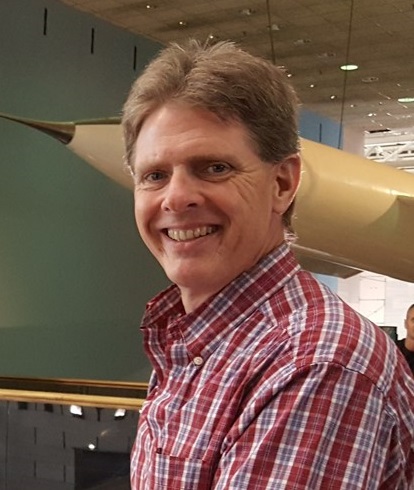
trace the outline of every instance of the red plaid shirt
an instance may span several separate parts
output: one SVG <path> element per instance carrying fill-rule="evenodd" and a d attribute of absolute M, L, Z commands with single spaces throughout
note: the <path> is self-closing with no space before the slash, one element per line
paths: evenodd
<path fill-rule="evenodd" d="M 174 285 L 148 304 L 142 326 L 147 351 L 154 368 L 147 399 L 141 414 L 131 464 L 132 490 L 218 489 L 251 490 L 265 489 L 324 490 L 377 489 L 390 490 L 414 488 L 414 381 L 390 338 L 378 328 L 360 316 L 309 274 L 301 270 L 287 245 L 283 245 L 248 272 L 244 273 L 208 302 L 189 314 L 184 314 L 178 290 Z"/>

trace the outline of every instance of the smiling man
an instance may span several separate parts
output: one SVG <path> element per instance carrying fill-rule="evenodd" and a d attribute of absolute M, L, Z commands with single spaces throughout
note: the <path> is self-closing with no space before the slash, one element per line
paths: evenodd
<path fill-rule="evenodd" d="M 143 123 L 135 145 L 136 153 L 133 164 L 135 179 L 135 214 L 140 234 L 165 271 L 170 280 L 179 286 L 185 311 L 190 312 L 224 287 L 242 272 L 249 269 L 284 241 L 284 231 L 279 222 L 292 201 L 298 185 L 300 172 L 300 161 L 297 153 L 290 155 L 277 165 L 265 164 L 256 153 L 246 128 L 240 123 L 224 121 L 211 112 L 176 102 L 170 102 L 155 110 Z"/>
<path fill-rule="evenodd" d="M 123 122 L 127 160 L 135 185 L 135 218 L 141 236 L 173 284 L 148 303 L 142 324 L 146 350 L 153 367 L 147 398 L 142 411 L 131 461 L 131 485 L 134 490 L 177 489 L 394 489 L 412 489 L 414 469 L 414 381 L 406 375 L 404 362 L 390 338 L 369 321 L 360 316 L 297 264 L 289 245 L 293 233 L 291 219 L 301 171 L 297 125 L 297 98 L 283 71 L 225 41 L 209 47 L 193 41 L 183 46 L 173 45 L 161 52 L 134 84 L 124 108 Z"/>

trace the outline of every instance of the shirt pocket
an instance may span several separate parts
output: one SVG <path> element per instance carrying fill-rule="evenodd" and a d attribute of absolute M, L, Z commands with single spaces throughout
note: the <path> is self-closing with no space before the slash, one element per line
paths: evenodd
<path fill-rule="evenodd" d="M 195 459 L 187 459 L 163 454 L 155 453 L 153 464 L 153 470 L 151 473 L 151 480 L 150 489 L 155 490 L 210 490 L 211 488 L 214 471 L 211 462 Z"/>

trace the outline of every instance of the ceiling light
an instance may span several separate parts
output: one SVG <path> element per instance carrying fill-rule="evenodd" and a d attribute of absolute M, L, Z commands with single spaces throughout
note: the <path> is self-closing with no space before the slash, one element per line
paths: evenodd
<path fill-rule="evenodd" d="M 398 102 L 403 103 L 413 103 L 414 101 L 414 97 L 400 97 L 402 98 L 398 98 Z"/>
<path fill-rule="evenodd" d="M 83 418 L 83 412 L 82 407 L 75 405 L 70 405 L 70 406 L 69 410 L 72 415 L 76 417 Z"/>
<path fill-rule="evenodd" d="M 336 57 L 336 53 L 332 52 L 326 52 L 318 54 L 318 57 L 321 58 L 332 58 Z"/>
<path fill-rule="evenodd" d="M 297 46 L 300 45 L 310 44 L 311 42 L 311 40 L 309 39 L 298 39 L 294 41 L 293 44 Z"/>
<path fill-rule="evenodd" d="M 331 95 L 330 98 L 332 100 L 336 99 L 338 97 L 335 95 Z"/>
<path fill-rule="evenodd" d="M 312 83 L 308 86 L 311 88 L 315 88 L 316 85 L 313 83 Z"/>
<path fill-rule="evenodd" d="M 271 23 L 270 30 L 273 31 L 280 31 L 281 28 L 279 27 L 281 26 L 275 23 L 273 23 L 272 25 Z"/>
<path fill-rule="evenodd" d="M 179 21 L 178 23 L 180 27 L 187 27 L 187 22 L 182 20 L 183 21 Z"/>
<path fill-rule="evenodd" d="M 250 16 L 254 14 L 252 13 L 256 12 L 252 9 L 250 8 L 247 8 L 240 10 L 239 13 L 244 16 Z"/>
<path fill-rule="evenodd" d="M 117 409 L 114 414 L 114 418 L 117 419 L 121 419 L 125 417 L 126 415 L 126 410 L 124 409 Z"/>
<path fill-rule="evenodd" d="M 370 76 L 368 77 L 362 78 L 361 82 L 362 81 L 364 83 L 374 83 L 379 81 L 379 78 L 374 76 Z"/>
<path fill-rule="evenodd" d="M 359 68 L 358 65 L 354 64 L 346 64 L 341 66 L 340 65 L 340 69 L 344 71 L 353 71 L 358 69 Z"/>

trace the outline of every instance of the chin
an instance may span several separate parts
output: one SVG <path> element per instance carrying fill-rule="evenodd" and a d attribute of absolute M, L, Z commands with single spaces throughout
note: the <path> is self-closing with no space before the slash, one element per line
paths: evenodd
<path fill-rule="evenodd" d="M 205 288 L 209 289 L 208 285 L 216 281 L 212 281 L 211 268 L 206 275 L 206 271 L 194 266 L 192 267 L 188 265 L 184 267 L 176 268 L 168 270 L 168 269 L 165 270 L 168 277 L 173 283 L 180 287 L 192 290 L 196 290 L 200 289 L 200 285 L 204 290 Z"/>

